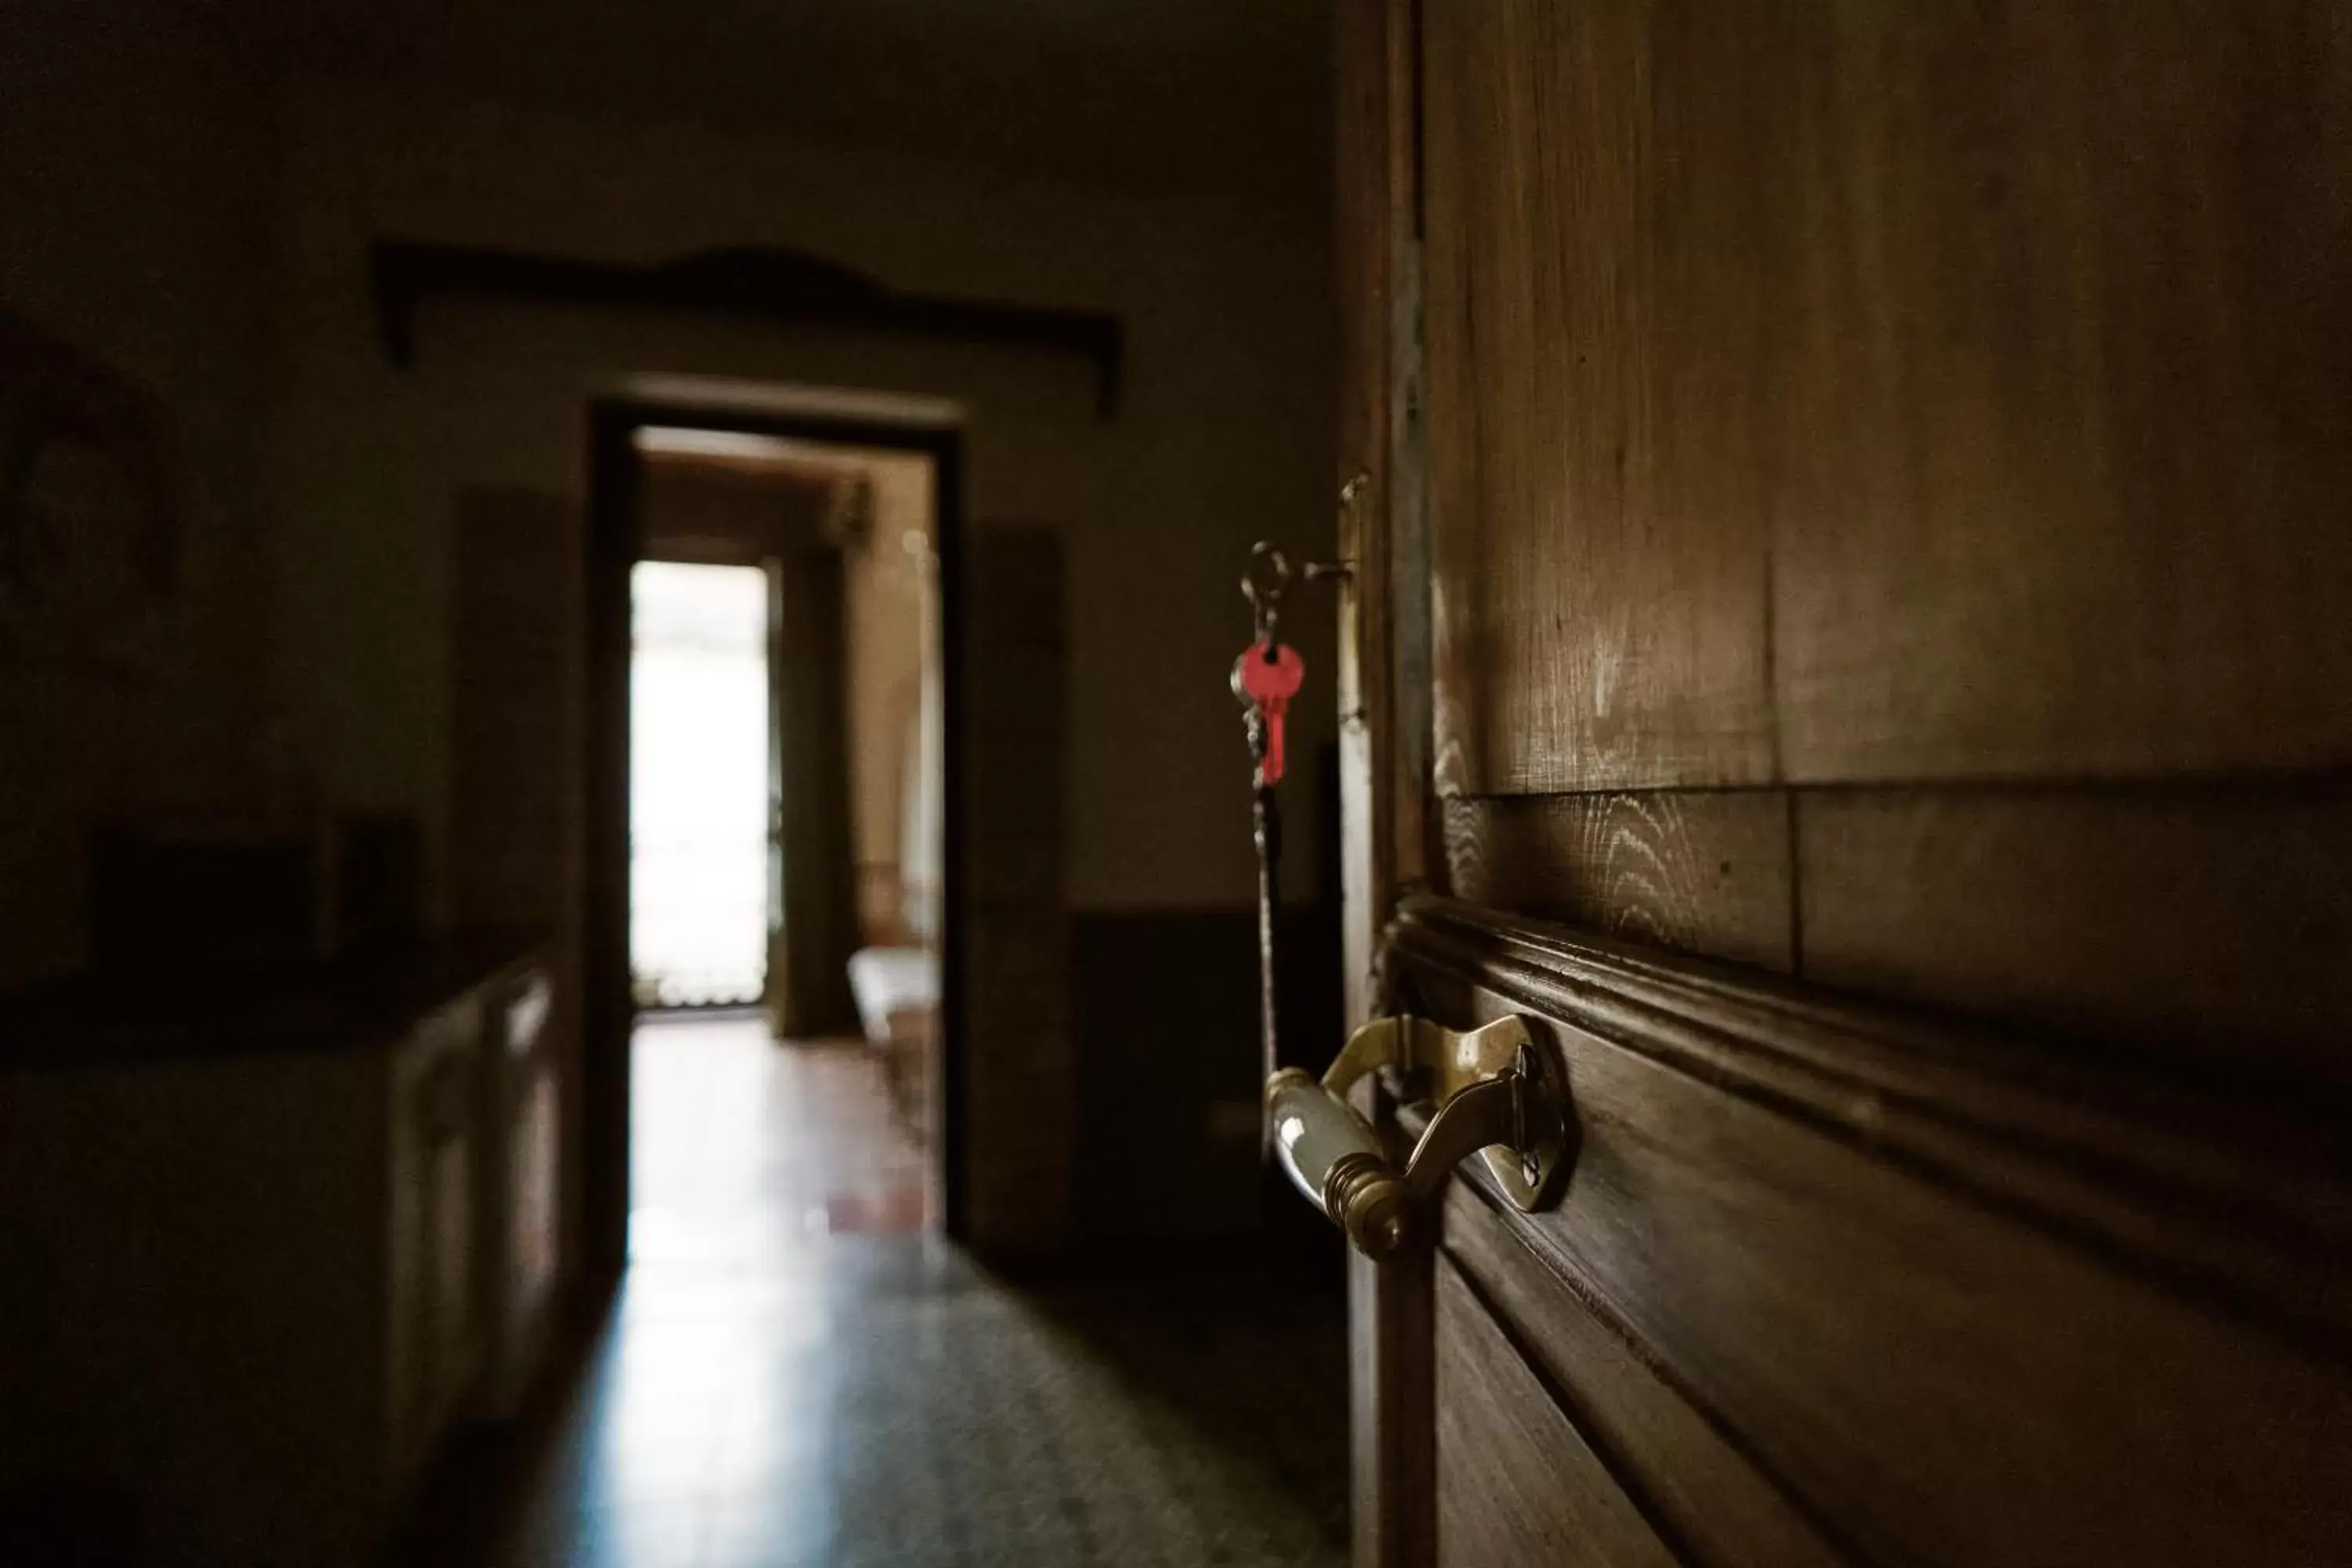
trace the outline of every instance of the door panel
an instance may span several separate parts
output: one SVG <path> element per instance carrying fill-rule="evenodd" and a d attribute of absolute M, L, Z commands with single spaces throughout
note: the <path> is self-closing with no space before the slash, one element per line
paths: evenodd
<path fill-rule="evenodd" d="M 1455 1568 L 1573 1561 L 1598 1568 L 1673 1568 L 1675 1559 L 1454 1267 L 1441 1261 L 1436 1277 L 1437 1491 L 1441 1563 Z"/>
<path fill-rule="evenodd" d="M 1448 1261 L 1498 1321 L 1509 1323 L 1526 1359 L 1613 1475 L 1640 1492 L 1643 1513 L 1664 1538 L 1682 1543 L 1681 1558 L 1739 1568 L 1829 1568 L 1848 1561 L 1737 1445 L 1675 1386 L 1619 1323 L 1602 1319 L 1581 1282 L 1535 1256 L 1476 1184 L 1465 1182 L 1450 1191 L 1444 1210 L 1444 1249 Z"/>
<path fill-rule="evenodd" d="M 1691 153 L 1752 137 L 1754 83 L 1741 66 L 1748 7 L 1708 5 L 1674 42 L 1690 57 L 1677 69 L 1650 68 L 1651 35 L 1671 6 L 1432 0 L 1423 9 L 1428 462 L 1438 788 L 1448 795 L 1767 783 L 1772 778 L 1768 553 L 1751 346 L 1765 335 L 1767 281 L 1738 262 L 1769 200 L 1744 167 Z"/>
<path fill-rule="evenodd" d="M 2340 780 L 2183 781 L 2105 792 L 2076 785 L 1660 791 L 1447 798 L 1439 803 L 1449 889 L 1458 898 L 1506 912 L 1555 920 L 1658 947 L 1733 960 L 1833 985 L 2094 1039 L 2105 1050 L 2206 1068 L 2264 1064 L 2339 1083 L 2352 1077 L 2344 1026 L 2352 1007 L 2352 791 Z"/>
<path fill-rule="evenodd" d="M 1527 1339 L 1562 1340 L 1561 1321 L 1596 1310 L 1808 1515 L 1871 1562 L 1951 1564 L 2225 1562 L 2233 1542 L 2271 1542 L 2273 1561 L 2318 1561 L 2352 1529 L 2352 1373 L 2310 1339 L 2339 1332 L 2345 1235 L 2312 1226 L 2287 1183 L 2265 1203 L 2243 1189 L 2255 1150 L 2199 1122 L 2201 1111 L 2086 1075 L 2044 1083 L 1997 1047 L 1948 1036 L 1936 1041 L 1937 1076 L 1908 1073 L 1874 1034 L 1899 1026 L 1856 1012 L 1790 1026 L 1774 993 L 1616 977 L 1622 954 L 1549 947 L 1537 928 L 1504 928 L 1455 905 L 1411 907 L 1399 949 L 1426 1003 L 1465 1022 L 1517 1011 L 1548 1021 L 1568 1063 L 1581 1139 L 1567 1198 L 1551 1214 L 1498 1218 L 1517 1250 L 1487 1237 L 1476 1266 Z M 2161 1196 L 2074 1170 L 2110 1158 L 2132 1158 Z M 2283 1237 L 2272 1257 L 2238 1253 L 2242 1224 Z M 1442 1293 L 1439 1422 L 1441 1476 L 1448 1467 Z M 2126 1208 L 2136 1199 L 2164 1213 L 2164 1226 L 2143 1229 Z M 2135 1113 L 2095 1126 L 2076 1101 Z M 1514 929 L 1527 937 L 1507 963 L 1491 950 Z M 2330 1180 L 2321 1154 L 2306 1179 Z"/>
<path fill-rule="evenodd" d="M 2337 764 L 2352 759 L 2352 538 L 2342 510 L 2352 485 L 2352 294 L 2342 261 L 2351 238 L 2352 17 L 2335 5 L 2085 0 L 2055 6 L 1721 5 L 1703 0 L 1430 0 L 1424 8 L 1430 479 L 1443 789 L 1475 794 L 1759 782 L 2126 774 Z"/>
<path fill-rule="evenodd" d="M 2352 1008 L 2352 791 L 2340 783 L 2238 782 L 2109 793 L 2072 789 L 1825 791 L 1801 795 L 1796 805 L 1798 876 L 1805 895 L 1798 945 L 1810 975 L 1824 984 L 1931 1002 L 2098 1039 L 2107 1050 L 2225 1073 L 2263 1066 L 2338 1084 L 2352 1080 L 2347 1026 Z"/>
<path fill-rule="evenodd" d="M 1780 29 L 1745 69 L 1772 81 L 1776 112 L 1738 160 L 1753 179 L 1802 205 L 1754 237 L 1786 323 L 1755 367 L 1773 387 L 1774 656 L 1783 764 L 1790 779 L 2108 774 L 2340 764 L 2352 755 L 2352 535 L 2343 513 L 2352 485 L 2352 367 L 2346 147 L 2352 144 L 2352 13 L 2300 0 L 2074 0 L 2063 5 L 1774 7 Z"/>
<path fill-rule="evenodd" d="M 1449 889 L 1459 899 L 1511 912 L 1566 921 L 1616 936 L 1743 962 L 1784 973 L 1795 969 L 1797 935 L 1792 920 L 1795 811 L 1785 791 L 1610 792 L 1559 795 L 1453 796 L 1439 802 Z"/>
<path fill-rule="evenodd" d="M 1573 1167 L 1556 1208 L 1522 1216 L 1472 1163 L 1454 1178 L 1433 1260 L 1357 1271 L 1363 1563 L 1672 1560 L 1688 1563 L 2288 1563 L 2352 1558 L 2351 911 L 2338 870 L 2352 815 L 2352 20 L 2306 0 L 2066 0 L 2059 5 L 1728 6 L 1690 0 L 1421 0 L 1401 34 L 1393 3 L 1342 6 L 1342 37 L 1378 20 L 1390 52 L 1341 51 L 1343 187 L 1382 145 L 1388 204 L 1340 241 L 1394 247 L 1346 276 L 1355 387 L 1350 435 L 1391 482 L 1385 509 L 1359 521 L 1353 657 L 1364 742 L 1346 814 L 1356 914 L 1380 921 L 1383 998 L 1456 1027 L 1517 1012 L 1559 1047 L 1578 1121 Z M 1374 1104 L 1401 1138 L 1426 1121 L 1390 1081 Z"/>

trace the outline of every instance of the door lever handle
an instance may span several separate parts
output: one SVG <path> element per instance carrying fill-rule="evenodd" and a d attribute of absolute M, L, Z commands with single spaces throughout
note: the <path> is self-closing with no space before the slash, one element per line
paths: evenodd
<path fill-rule="evenodd" d="M 1265 1100 L 1274 1147 L 1291 1181 L 1370 1257 L 1384 1258 L 1426 1240 L 1428 1203 L 1456 1163 L 1480 1151 L 1503 1195 L 1526 1213 L 1555 1203 L 1566 1173 L 1570 1124 L 1566 1073 L 1517 1016 L 1465 1032 L 1452 1031 L 1415 1016 L 1376 1019 L 1357 1030 L 1319 1080 L 1298 1068 L 1281 1068 L 1267 1079 Z M 1344 1098 L 1352 1084 L 1382 1067 L 1399 1068 L 1410 1089 L 1426 1092 L 1439 1106 L 1401 1171 L 1386 1155 L 1378 1134 Z"/>

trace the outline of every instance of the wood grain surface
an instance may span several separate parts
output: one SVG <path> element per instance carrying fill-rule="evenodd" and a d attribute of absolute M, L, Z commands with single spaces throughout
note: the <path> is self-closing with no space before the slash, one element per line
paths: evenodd
<path fill-rule="evenodd" d="M 1757 783 L 2131 775 L 2340 765 L 2352 759 L 2352 15 L 2297 0 L 2221 7 L 2189 0 L 2105 0 L 2058 7 L 1733 6 L 1683 0 L 1432 4 L 1425 19 L 1428 353 L 1441 790 L 1486 794 Z"/>
<path fill-rule="evenodd" d="M 1770 781 L 1772 777 L 1767 514 L 1758 504 L 1761 387 L 1751 352 L 1768 318 L 1763 279 L 1742 260 L 1766 211 L 1746 163 L 1693 154 L 1710 145 L 1750 143 L 1764 77 L 1746 65 L 1747 7 L 1691 12 L 1672 67 L 1652 66 L 1650 35 L 1673 8 L 1615 3 L 1567 7 L 1511 0 L 1429 5 L 1423 17 L 1429 468 L 1438 785 L 1442 793 L 1493 794 Z"/>
<path fill-rule="evenodd" d="M 1390 274 L 1390 411 L 1424 408 L 1430 763 L 1446 899 L 1405 898 L 1387 951 L 1398 993 L 1452 1025 L 1522 1012 L 1568 1058 L 1580 1155 L 1559 1209 L 1525 1217 L 1467 1173 L 1449 1198 L 1436 1290 L 1438 1560 L 1951 1564 L 2326 1563 L 2352 1551 L 2352 10 L 2315 0 L 2083 0 L 2066 5 L 1726 6 L 1697 0 L 1423 0 L 1419 11 L 1421 269 Z M 1397 710 L 1414 683 L 1410 626 L 1390 628 Z"/>
<path fill-rule="evenodd" d="M 1432 1254 L 1426 1253 L 1380 1264 L 1351 1249 L 1349 1254 L 1350 1338 L 1351 1528 L 1354 1563 L 1360 1568 L 1406 1568 L 1433 1562 L 1436 1545 Z"/>
<path fill-rule="evenodd" d="M 1656 1534 L 1450 1263 L 1440 1261 L 1435 1273 L 1439 1563 L 1471 1564 L 1572 1563 L 1603 1568 L 1674 1568 L 1677 1559 Z"/>
<path fill-rule="evenodd" d="M 2352 790 L 2331 784 L 2309 787 L 2206 785 L 2127 791 L 1941 789 L 1798 794 L 1798 863 L 1803 895 L 1800 950 L 1808 978 L 1853 990 L 1917 1000 L 2090 1037 L 2110 1050 L 2189 1060 L 2225 1074 L 2285 1067 L 2341 1083 L 2352 1079 L 2346 1030 L 2352 997 Z"/>
<path fill-rule="evenodd" d="M 1792 206 L 1750 247 L 1789 321 L 1760 366 L 1775 389 L 1772 490 L 1776 696 L 1790 780 L 2128 774 L 2339 764 L 2352 758 L 2352 12 L 2306 0 L 2082 0 L 2060 6 L 1782 8 L 1752 74 L 1772 78 L 1779 107 L 1767 137 L 1693 154 L 1737 161 Z"/>
<path fill-rule="evenodd" d="M 1473 1184 L 1460 1183 L 1446 1193 L 1443 1240 L 1448 1260 L 1489 1312 L 1513 1326 L 1522 1353 L 1537 1367 L 1587 1442 L 1627 1489 L 1639 1492 L 1643 1510 L 1663 1534 L 1680 1544 L 1679 1555 L 1729 1568 L 1828 1568 L 1849 1561 L 1739 1447 L 1735 1438 L 1716 1427 L 1639 1352 L 1619 1325 L 1594 1313 L 1577 1294 L 1580 1281 L 1556 1274 L 1517 1240 L 1488 1194 Z"/>
<path fill-rule="evenodd" d="M 2187 1079 L 2126 1058 L 2053 1049 L 2046 1042 L 1853 1001 L 1732 965 L 1686 959 L 1434 898 L 1410 900 L 1392 936 L 1393 960 L 1423 1006 L 1467 1005 L 1465 986 L 1514 998 L 1530 1015 L 1565 1021 L 2010 1211 L 2025 1214 L 2111 1258 L 2289 1333 L 2352 1340 L 2352 1144 L 2336 1095 L 2257 1077 Z"/>
<path fill-rule="evenodd" d="M 2288 1070 L 2341 1083 L 2352 1075 L 2343 1038 L 2352 992 L 2352 789 L 2334 780 L 2275 780 L 2093 788 L 2074 785 L 1624 792 L 1549 796 L 1454 797 L 1442 802 L 1449 893 L 1502 912 L 1562 921 L 1602 935 L 1757 965 L 1858 994 L 1916 1003 L 2065 1037 L 2084 1048 L 2170 1060 L 2208 1071 Z"/>
<path fill-rule="evenodd" d="M 1540 796 L 1450 797 L 1440 803 L 1452 896 L 1498 910 L 1577 924 L 1607 935 L 1748 963 L 1785 973 L 1795 966 L 1791 805 L 1784 792 L 1653 792 Z"/>
<path fill-rule="evenodd" d="M 2043 1079 L 2035 1055 L 1830 1012 L 1786 992 L 1676 961 L 1642 959 L 1432 904 L 1414 905 L 1404 959 L 1438 1014 L 1456 1025 L 1519 1010 L 1551 1028 L 1568 1061 L 1581 1143 L 1566 1199 L 1554 1213 L 1498 1215 L 1525 1256 L 1475 1266 L 1519 1277 L 1498 1295 L 1518 1336 L 1547 1343 L 1573 1312 L 1594 1311 L 1835 1549 L 1866 1561 L 1933 1564 L 2326 1561 L 2352 1526 L 2352 1345 L 2344 1315 L 2342 1133 L 2307 1106 L 2223 1107 L 2108 1077 Z M 1581 1519 L 1582 1483 L 1571 1465 L 1552 1490 L 1556 1518 Z M 1460 1420 L 1440 1373 L 1440 1476 L 1451 1478 L 1446 1422 Z M 2232 1251 L 2257 1231 L 2273 1248 L 2265 1258 Z M 1450 1550 L 1445 1559 L 1474 1563 L 1528 1559 Z"/>

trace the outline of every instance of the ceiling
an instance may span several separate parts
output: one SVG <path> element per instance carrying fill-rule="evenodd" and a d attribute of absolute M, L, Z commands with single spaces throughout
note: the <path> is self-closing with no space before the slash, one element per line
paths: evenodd
<path fill-rule="evenodd" d="M 639 119 L 688 120 L 757 128 L 1025 174 L 1135 190 L 1214 193 L 1276 199 L 1318 199 L 1327 179 L 1329 0 L 277 0 L 270 21 L 282 58 L 296 69 L 392 79 L 415 91 Z"/>

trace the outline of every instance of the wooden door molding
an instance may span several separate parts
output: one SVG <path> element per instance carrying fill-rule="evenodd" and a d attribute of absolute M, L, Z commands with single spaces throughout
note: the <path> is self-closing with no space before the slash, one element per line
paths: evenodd
<path fill-rule="evenodd" d="M 1863 1005 L 1724 965 L 1684 960 L 1433 896 L 1407 900 L 1391 936 L 1394 972 L 1419 1008 L 1455 1026 L 1517 1011 L 1552 1029 L 1568 1064 L 1581 1142 L 1566 1198 L 1555 1212 L 1523 1216 L 1467 1172 L 1448 1199 L 1436 1318 L 1439 1414 L 1483 1340 L 1448 1324 L 1449 1300 L 1489 1315 L 1633 1507 L 1681 1561 L 2191 1562 L 2228 1559 L 2231 1542 L 2262 1542 L 2271 1561 L 2322 1561 L 2352 1516 L 2352 1163 L 2333 1096 L 2252 1092 L 2242 1080 L 2194 1084 L 2039 1044 Z M 1455 1517 L 1465 1478 L 1438 1445 L 1439 1517 Z"/>

